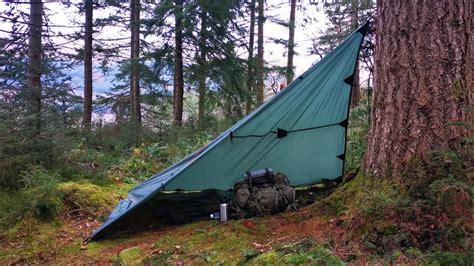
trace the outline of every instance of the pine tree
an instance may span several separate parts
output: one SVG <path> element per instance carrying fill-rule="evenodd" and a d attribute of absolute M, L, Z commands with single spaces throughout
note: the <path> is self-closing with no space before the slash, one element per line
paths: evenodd
<path fill-rule="evenodd" d="M 264 0 L 258 0 L 258 24 L 257 43 L 258 47 L 257 64 L 257 105 L 261 105 L 264 100 L 264 24 L 265 20 L 264 13 Z"/>
<path fill-rule="evenodd" d="M 206 59 L 207 55 L 207 23 L 208 17 L 207 12 L 205 7 L 201 3 L 201 10 L 200 15 L 201 25 L 199 45 L 200 53 L 198 60 L 199 69 L 198 86 L 199 99 L 198 108 L 198 117 L 199 125 L 202 129 L 205 121 L 206 95 L 206 87 L 207 67 L 207 63 Z"/>
<path fill-rule="evenodd" d="M 93 21 L 93 0 L 85 0 L 84 5 L 85 12 L 84 35 L 84 94 L 83 117 L 83 127 L 86 132 L 90 132 L 91 128 L 92 108 L 93 92 L 92 67 L 92 43 Z"/>
<path fill-rule="evenodd" d="M 28 64 L 26 93 L 28 101 L 28 119 L 30 122 L 31 128 L 35 128 L 34 134 L 39 134 L 41 129 L 41 119 L 42 97 L 41 83 L 42 63 L 42 28 L 43 20 L 42 22 L 43 4 L 41 0 L 32 0 L 30 3 L 30 10 L 29 23 L 30 27 L 29 31 L 28 52 Z"/>
<path fill-rule="evenodd" d="M 256 0 L 251 0 L 249 8 L 250 16 L 249 39 L 248 47 L 247 74 L 247 82 L 246 86 L 248 94 L 246 104 L 246 112 L 247 114 L 251 113 L 254 90 L 254 51 L 255 24 Z"/>
<path fill-rule="evenodd" d="M 131 38 L 130 61 L 130 109 L 131 121 L 137 128 L 139 130 L 142 120 L 141 110 L 140 91 L 140 76 L 139 72 L 140 52 L 140 11 L 141 7 L 140 4 L 140 0 L 131 0 L 130 5 L 130 11 L 131 17 L 130 22 Z"/>
<path fill-rule="evenodd" d="M 295 29 L 296 25 L 295 22 L 296 0 L 290 0 L 290 10 L 289 31 L 288 46 L 287 65 L 287 69 L 286 74 L 287 84 L 290 84 L 293 79 L 294 75 L 294 68 L 293 64 L 294 50 L 295 45 L 294 41 L 295 35 Z"/>
<path fill-rule="evenodd" d="M 41 2 L 33 1 L 30 4 L 30 14 L 25 13 L 18 5 L 10 5 L 8 9 L 2 13 L 5 37 L 0 39 L 2 46 L 0 53 L 0 186 L 7 189 L 17 189 L 21 185 L 18 181 L 18 174 L 30 165 L 41 164 L 46 167 L 52 164 L 65 143 L 60 140 L 65 136 L 65 132 L 69 132 L 79 125 L 81 113 L 81 99 L 72 93 L 71 78 L 63 72 L 70 68 L 70 63 L 58 52 L 52 37 L 58 36 L 50 27 L 48 16 L 49 11 Z"/>
<path fill-rule="evenodd" d="M 174 88 L 173 92 L 174 114 L 174 124 L 179 126 L 182 125 L 183 119 L 183 101 L 184 89 L 183 66 L 183 24 L 182 26 L 183 18 L 183 0 L 175 0 L 174 16 L 175 22 L 175 46 L 174 51 L 175 55 L 174 62 Z"/>

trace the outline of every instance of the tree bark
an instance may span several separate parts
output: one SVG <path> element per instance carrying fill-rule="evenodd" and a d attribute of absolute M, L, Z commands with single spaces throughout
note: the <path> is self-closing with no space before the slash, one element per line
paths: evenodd
<path fill-rule="evenodd" d="M 265 21 L 264 14 L 264 0 L 258 0 L 258 28 L 257 39 L 258 51 L 257 59 L 258 63 L 257 70 L 257 105 L 261 105 L 264 100 L 264 45 L 264 19 Z"/>
<path fill-rule="evenodd" d="M 351 106 L 354 107 L 358 106 L 360 101 L 360 74 L 359 76 L 360 71 L 359 62 L 357 62 L 355 71 L 353 84 L 351 92 Z M 359 0 L 352 0 L 351 3 L 351 12 L 350 16 L 351 22 L 351 27 L 353 31 L 357 29 L 359 26 Z"/>
<path fill-rule="evenodd" d="M 294 58 L 294 49 L 295 43 L 294 45 L 295 28 L 296 24 L 295 23 L 296 0 L 290 0 L 290 14 L 289 29 L 288 50 L 287 71 L 286 75 L 287 81 L 287 85 L 290 84 L 293 79 L 294 75 L 293 56 Z"/>
<path fill-rule="evenodd" d="M 138 127 L 140 127 L 142 118 L 141 116 L 140 95 L 140 81 L 139 68 L 140 34 L 140 0 L 131 0 L 131 56 L 130 89 L 130 109 L 131 121 Z"/>
<path fill-rule="evenodd" d="M 424 161 L 428 160 L 427 153 L 434 150 L 450 149 L 459 150 L 458 141 L 469 134 L 468 130 L 462 127 L 446 126 L 446 123 L 457 121 L 469 121 L 469 114 L 460 109 L 464 106 L 472 106 L 472 51 L 469 46 L 472 41 L 472 4 L 471 0 L 447 1 L 449 0 L 433 1 L 423 0 L 417 1 L 381 0 L 377 2 L 378 8 L 375 63 L 375 92 L 373 101 L 372 124 L 369 134 L 368 148 L 365 159 L 365 170 L 369 175 L 398 177 L 408 170 L 408 162 L 415 158 Z"/>
<path fill-rule="evenodd" d="M 359 104 L 361 96 L 360 95 L 360 71 L 359 62 L 356 62 L 356 66 L 355 68 L 353 85 L 351 89 L 351 106 L 353 107 L 357 107 Z"/>
<path fill-rule="evenodd" d="M 174 103 L 174 124 L 179 126 L 182 125 L 183 107 L 184 81 L 183 76 L 183 60 L 182 51 L 183 35 L 182 31 L 183 1 L 181 0 L 175 0 L 175 53 L 174 86 L 174 91 L 173 95 Z"/>
<path fill-rule="evenodd" d="M 26 93 L 28 101 L 28 105 L 27 115 L 29 116 L 28 121 L 28 126 L 35 130 L 33 135 L 39 134 L 41 130 L 41 120 L 42 98 L 41 80 L 42 64 L 42 20 L 43 4 L 41 0 L 30 0 L 30 13 L 29 22 L 30 26 L 29 31 L 28 57 L 27 76 L 27 88 Z"/>
<path fill-rule="evenodd" d="M 253 57 L 254 49 L 255 24 L 255 6 L 256 0 L 252 0 L 250 4 L 250 15 L 249 44 L 248 49 L 247 72 L 247 82 L 246 86 L 248 95 L 246 105 L 246 113 L 249 114 L 252 109 L 252 104 L 254 93 L 253 87 L 254 83 L 254 76 L 253 78 L 254 70 L 253 72 L 254 66 L 254 55 Z"/>
<path fill-rule="evenodd" d="M 199 78 L 198 93 L 199 91 L 198 117 L 199 127 L 203 128 L 205 120 L 205 112 L 206 88 L 207 66 L 206 58 L 207 54 L 207 14 L 204 8 L 201 6 L 202 10 L 200 15 L 201 17 L 200 47 L 199 66 Z"/>
<path fill-rule="evenodd" d="M 85 17 L 84 40 L 84 94 L 83 117 L 83 127 L 86 132 L 90 132 L 91 128 L 92 109 L 93 91 L 92 68 L 92 43 L 93 21 L 93 0 L 85 0 L 84 4 L 85 10 Z"/>

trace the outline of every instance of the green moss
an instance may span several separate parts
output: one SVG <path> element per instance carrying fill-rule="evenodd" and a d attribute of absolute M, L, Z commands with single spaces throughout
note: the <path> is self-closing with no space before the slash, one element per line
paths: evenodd
<path fill-rule="evenodd" d="M 138 247 L 135 246 L 124 250 L 119 253 L 117 257 L 114 256 L 111 260 L 113 261 L 118 259 L 119 260 L 121 265 L 136 265 L 140 263 L 141 263 L 143 255 L 142 250 Z"/>
<path fill-rule="evenodd" d="M 179 245 L 179 257 L 182 259 L 186 257 L 194 258 L 193 262 L 197 263 L 196 260 L 202 263 L 209 263 L 216 264 L 220 263 L 229 264 L 234 264 L 242 260 L 244 252 L 252 247 L 252 242 L 266 236 L 262 233 L 267 231 L 266 226 L 258 226 L 254 229 L 249 229 L 242 225 L 242 221 L 230 221 L 226 223 L 221 223 L 214 221 L 207 221 L 190 224 L 180 227 L 164 236 L 154 244 L 154 248 L 160 251 L 162 254 L 175 252 L 175 247 Z"/>
<path fill-rule="evenodd" d="M 111 211 L 117 202 L 118 196 L 113 190 L 94 185 L 85 181 L 80 182 L 74 182 L 58 183 L 58 190 L 62 192 L 65 205 L 70 209 L 75 210 L 77 209 L 90 214 L 106 214 Z"/>
<path fill-rule="evenodd" d="M 365 216 L 369 216 L 373 219 L 379 218 L 385 214 L 380 211 L 396 205 L 399 201 L 405 198 L 407 190 L 403 185 L 395 180 L 389 180 L 385 178 L 366 177 L 360 174 L 349 182 L 345 183 L 327 198 L 321 201 L 325 204 L 329 206 L 338 214 L 347 214 L 347 212 L 352 214 L 359 213 Z"/>
<path fill-rule="evenodd" d="M 458 101 L 462 101 L 466 100 L 468 95 L 467 82 L 465 78 L 461 78 L 453 82 L 451 89 L 451 95 L 454 100 Z"/>
<path fill-rule="evenodd" d="M 169 259 L 171 258 L 172 254 L 171 252 L 162 252 L 164 253 L 160 253 L 154 254 L 148 257 L 144 258 L 143 263 L 146 265 L 169 265 Z"/>
<path fill-rule="evenodd" d="M 307 265 L 310 260 L 307 253 L 295 253 L 293 254 L 289 254 L 286 256 L 285 257 L 285 262 L 286 262 L 293 265 Z"/>
<path fill-rule="evenodd" d="M 243 252 L 243 262 L 246 262 L 260 255 L 262 252 L 259 251 L 254 249 L 248 249 Z"/>
<path fill-rule="evenodd" d="M 81 247 L 83 243 L 82 239 L 77 239 L 72 242 L 62 247 L 59 253 L 61 257 L 62 256 L 74 255 L 77 254 L 79 252 Z"/>
<path fill-rule="evenodd" d="M 99 241 L 93 241 L 88 243 L 87 245 L 87 249 L 83 251 L 84 255 L 90 257 L 100 256 L 105 250 L 109 250 L 114 248 L 115 247 L 119 244 L 123 244 L 125 242 L 124 239 L 119 238 L 116 238 L 112 239 L 106 239 Z M 133 241 L 133 239 L 129 239 L 129 241 Z"/>
<path fill-rule="evenodd" d="M 0 256 L 0 261 L 7 261 L 21 258 L 30 263 L 44 263 L 42 256 L 58 249 L 61 248 L 61 243 L 57 243 L 55 235 L 61 226 L 60 221 L 49 222 L 39 221 L 31 217 L 27 217 L 13 226 L 4 233 L 8 241 L 14 243 L 21 243 L 21 245 L 14 245 L 6 252 Z"/>
<path fill-rule="evenodd" d="M 283 265 L 283 255 L 275 251 L 268 251 L 270 252 L 266 252 L 258 256 L 250 262 L 251 264 L 258 265 Z"/>

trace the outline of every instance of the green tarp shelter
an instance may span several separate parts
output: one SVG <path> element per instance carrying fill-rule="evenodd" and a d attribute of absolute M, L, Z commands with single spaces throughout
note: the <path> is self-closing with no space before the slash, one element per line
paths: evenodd
<path fill-rule="evenodd" d="M 337 180 L 342 178 L 343 172 L 352 81 L 359 52 L 363 39 L 368 27 L 367 23 L 350 35 L 338 46 L 294 81 L 285 89 L 276 95 L 204 147 L 160 173 L 153 176 L 131 190 L 126 199 L 121 200 L 103 225 L 94 232 L 91 239 L 96 239 L 104 235 L 110 226 L 127 217 L 133 221 L 133 216 L 137 214 L 139 209 L 148 206 L 144 203 L 155 199 L 161 190 L 173 191 L 178 190 L 198 191 L 208 189 L 227 190 L 249 170 L 265 168 L 271 168 L 276 172 L 285 172 L 293 186 L 301 186 L 313 184 L 326 180 Z"/>

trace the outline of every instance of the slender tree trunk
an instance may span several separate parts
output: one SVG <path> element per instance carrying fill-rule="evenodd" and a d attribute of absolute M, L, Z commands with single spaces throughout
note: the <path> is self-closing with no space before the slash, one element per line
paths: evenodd
<path fill-rule="evenodd" d="M 41 0 L 30 0 L 30 22 L 28 52 L 27 82 L 27 86 L 28 112 L 28 125 L 35 130 L 34 135 L 39 134 L 41 129 L 41 119 L 42 97 L 41 82 L 42 62 L 42 19 L 43 5 Z"/>
<path fill-rule="evenodd" d="M 140 80 L 139 69 L 138 64 L 139 66 L 140 30 L 140 0 L 131 0 L 131 62 L 130 85 L 130 109 L 131 121 L 139 128 L 141 124 L 142 116 L 141 118 L 140 93 L 140 86 L 139 82 Z"/>
<path fill-rule="evenodd" d="M 175 0 L 175 58 L 174 81 L 174 92 L 173 96 L 174 102 L 174 125 L 182 125 L 183 107 L 184 81 L 183 76 L 183 63 L 182 48 L 183 38 L 182 27 L 183 5 L 183 0 Z"/>
<path fill-rule="evenodd" d="M 86 132 L 90 132 L 91 128 L 92 108 L 93 92 L 92 69 L 92 43 L 93 21 L 93 0 L 85 0 L 85 17 L 84 40 L 84 95 L 83 118 L 83 127 Z"/>
<path fill-rule="evenodd" d="M 205 120 L 205 112 L 206 88 L 207 66 L 206 58 L 207 48 L 207 14 L 203 7 L 202 9 L 201 14 L 201 21 L 200 44 L 199 68 L 199 83 L 198 87 L 199 97 L 199 106 L 198 115 L 199 127 L 203 128 Z"/>
<path fill-rule="evenodd" d="M 354 107 L 358 106 L 360 101 L 360 79 L 359 75 L 360 71 L 359 62 L 357 62 L 355 71 L 353 84 L 351 92 L 351 106 Z M 351 26 L 352 30 L 356 30 L 359 26 L 359 0 L 352 0 L 351 3 L 351 12 L 350 16 L 351 20 Z"/>
<path fill-rule="evenodd" d="M 290 84 L 293 79 L 294 75 L 293 56 L 294 58 L 294 49 L 295 43 L 294 45 L 295 28 L 296 24 L 295 23 L 296 0 L 290 0 L 290 14 L 289 29 L 288 50 L 287 72 L 286 75 L 287 81 L 287 85 Z"/>
<path fill-rule="evenodd" d="M 264 42 L 264 19 L 265 21 L 264 14 L 264 0 L 258 0 L 258 28 L 257 39 L 258 51 L 257 59 L 258 63 L 257 70 L 257 104 L 260 105 L 263 103 L 264 99 Z"/>
<path fill-rule="evenodd" d="M 246 105 L 246 113 L 248 114 L 251 112 L 254 93 L 253 87 L 254 81 L 253 73 L 254 65 L 254 60 L 253 56 L 254 48 L 255 24 L 255 6 L 256 0 L 252 0 L 250 6 L 250 24 L 249 43 L 247 67 L 247 91 L 248 95 Z"/>
<path fill-rule="evenodd" d="M 408 170 L 407 163 L 414 158 L 426 161 L 428 151 L 444 149 L 459 149 L 458 141 L 469 134 L 468 129 L 445 125 L 450 122 L 470 119 L 469 114 L 460 109 L 464 106 L 472 106 L 472 51 L 469 46 L 472 41 L 472 0 L 450 1 L 446 0 L 434 1 L 423 0 L 417 1 L 381 0 L 377 2 L 378 8 L 375 63 L 375 86 L 372 116 L 372 126 L 369 133 L 368 150 L 365 159 L 365 171 L 370 175 L 398 177 Z"/>
<path fill-rule="evenodd" d="M 356 62 L 356 68 L 354 74 L 354 78 L 353 85 L 351 89 L 351 106 L 354 107 L 358 106 L 360 101 L 360 71 L 359 62 Z"/>

